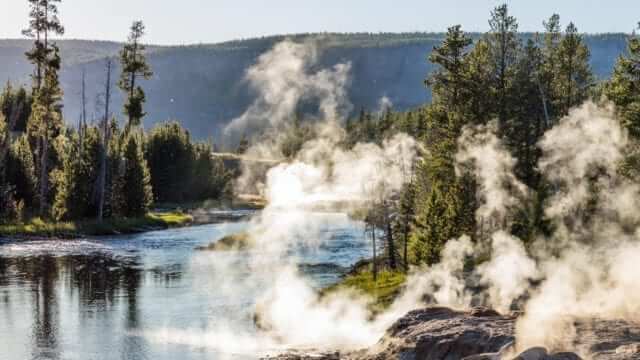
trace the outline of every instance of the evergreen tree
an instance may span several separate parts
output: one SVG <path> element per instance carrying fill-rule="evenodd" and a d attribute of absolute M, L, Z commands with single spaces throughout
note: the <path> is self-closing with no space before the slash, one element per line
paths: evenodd
<path fill-rule="evenodd" d="M 28 117 L 29 119 L 32 103 L 32 98 L 22 86 L 14 90 L 12 83 L 8 82 L 0 97 L 0 111 L 5 117 L 10 131 L 22 132 L 26 131 L 27 123 Z"/>
<path fill-rule="evenodd" d="M 504 140 L 511 152 L 517 160 L 515 172 L 519 179 L 532 188 L 537 188 L 538 175 L 536 171 L 536 167 L 540 153 L 536 145 L 543 133 L 545 118 L 544 110 L 537 80 L 540 72 L 542 60 L 542 53 L 530 38 L 523 49 L 515 66 L 513 85 L 513 91 L 515 96 L 519 101 L 514 102 L 511 111 L 512 115 L 504 129 Z"/>
<path fill-rule="evenodd" d="M 556 78 L 555 92 L 558 103 L 555 107 L 558 109 L 558 116 L 564 116 L 568 114 L 569 109 L 582 103 L 587 99 L 590 89 L 593 85 L 593 75 L 589 64 L 590 54 L 589 50 L 578 30 L 573 23 L 569 23 L 565 31 L 565 35 L 558 45 L 558 72 Z"/>
<path fill-rule="evenodd" d="M 142 145 L 139 141 L 137 136 L 133 134 L 126 137 L 123 157 L 124 167 L 121 180 L 121 185 L 120 190 L 122 195 L 120 207 L 121 215 L 128 217 L 133 217 L 145 215 L 151 205 L 153 198 L 152 189 L 149 170 L 142 150 Z"/>
<path fill-rule="evenodd" d="M 425 82 L 427 86 L 431 87 L 433 102 L 437 103 L 452 111 L 456 111 L 460 112 L 466 94 L 463 93 L 466 87 L 465 74 L 464 68 L 465 64 L 466 48 L 473 42 L 461 29 L 460 24 L 449 28 L 445 39 L 441 45 L 435 47 L 429 57 L 429 61 L 439 66 Z"/>
<path fill-rule="evenodd" d="M 148 136 L 145 151 L 145 157 L 148 164 L 151 176 L 151 183 L 154 190 L 154 198 L 156 202 L 180 202 L 185 201 L 192 190 L 190 184 L 194 158 L 194 152 L 189 133 L 176 122 L 171 122 L 154 127 Z"/>
<path fill-rule="evenodd" d="M 26 53 L 27 59 L 35 65 L 35 72 L 33 76 L 34 82 L 34 91 L 38 91 L 42 85 L 43 77 L 49 62 L 50 55 L 54 51 L 49 41 L 50 34 L 59 35 L 64 34 L 64 29 L 58 17 L 57 3 L 61 3 L 61 0 L 27 0 L 30 8 L 29 17 L 29 27 L 22 32 L 24 36 L 34 39 L 34 44 L 32 49 Z"/>
<path fill-rule="evenodd" d="M 605 93 L 609 100 L 613 101 L 616 107 L 620 120 L 625 127 L 634 138 L 640 139 L 640 36 L 636 36 L 635 31 L 629 38 L 627 44 L 627 51 L 626 55 L 621 55 L 617 61 L 611 78 L 605 87 Z M 638 26 L 640 30 L 640 22 Z"/>
<path fill-rule="evenodd" d="M 100 146 L 98 129 L 93 126 L 86 128 L 82 137 L 78 132 L 74 132 L 65 143 L 65 149 L 62 159 L 63 163 L 62 174 L 60 178 L 53 208 L 54 217 L 58 220 L 66 220 L 86 218 L 95 215 L 97 206 L 94 195 L 96 182 L 98 177 L 98 170 L 97 166 L 99 157 Z"/>
<path fill-rule="evenodd" d="M 130 28 L 130 33 L 127 41 L 120 53 L 120 59 L 122 70 L 120 80 L 118 84 L 121 89 L 126 95 L 126 101 L 124 107 L 124 112 L 128 119 L 126 129 L 141 125 L 142 119 L 146 114 L 142 108 L 146 100 L 146 96 L 143 89 L 137 82 L 141 76 L 142 79 L 150 79 L 153 74 L 150 69 L 145 56 L 145 47 L 141 40 L 145 33 L 145 27 L 142 21 L 135 21 Z"/>
<path fill-rule="evenodd" d="M 517 19 L 509 14 L 507 5 L 504 4 L 495 8 L 491 13 L 491 19 L 489 20 L 490 30 L 486 38 L 489 46 L 494 71 L 494 85 L 497 97 L 495 104 L 495 109 L 498 119 L 499 131 L 503 128 L 509 116 L 510 98 L 510 84 L 514 69 L 520 44 L 517 33 L 518 29 Z"/>
<path fill-rule="evenodd" d="M 9 154 L 8 165 L 8 172 L 7 176 L 8 182 L 15 188 L 15 198 L 19 201 L 23 201 L 26 208 L 30 209 L 36 204 L 37 182 L 35 163 L 32 150 L 27 137 L 24 133 L 16 139 L 12 144 Z"/>
<path fill-rule="evenodd" d="M 545 30 L 542 40 L 541 56 L 542 56 L 538 77 L 536 78 L 543 101 L 543 105 L 545 112 L 545 128 L 551 127 L 551 121 L 555 121 L 557 112 L 554 106 L 558 104 L 557 93 L 554 88 L 556 77 L 559 71 L 558 57 L 558 49 L 562 36 L 560 24 L 560 18 L 558 14 L 553 14 L 548 20 L 543 22 Z"/>
<path fill-rule="evenodd" d="M 40 215 L 46 215 L 50 198 L 49 183 L 50 161 L 52 145 L 52 140 L 59 135 L 63 126 L 61 111 L 62 107 L 61 103 L 62 95 L 62 91 L 59 84 L 58 73 L 60 69 L 60 59 L 58 47 L 52 44 L 53 52 L 46 64 L 44 72 L 44 81 L 40 89 L 36 94 L 33 104 L 28 126 L 33 137 L 38 138 L 39 158 L 39 209 Z"/>
<path fill-rule="evenodd" d="M 466 105 L 465 115 L 466 123 L 477 124 L 475 125 L 486 124 L 493 116 L 495 94 L 493 68 L 492 63 L 490 46 L 486 39 L 480 39 L 476 43 L 472 51 L 467 55 L 465 63 L 466 93 L 465 99 Z"/>

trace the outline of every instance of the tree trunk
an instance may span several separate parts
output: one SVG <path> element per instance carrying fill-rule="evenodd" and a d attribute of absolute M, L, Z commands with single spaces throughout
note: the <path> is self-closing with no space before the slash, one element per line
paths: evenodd
<path fill-rule="evenodd" d="M 107 60 L 107 78 L 105 88 L 105 112 L 103 120 L 103 132 L 100 157 L 100 168 L 98 190 L 99 191 L 98 198 L 98 221 L 101 222 L 104 216 L 105 194 L 107 167 L 107 154 L 109 143 L 110 134 L 109 119 L 110 87 L 111 77 L 111 60 Z"/>
<path fill-rule="evenodd" d="M 373 264 L 372 268 L 373 272 L 373 277 L 374 281 L 377 281 L 377 266 L 376 245 L 376 241 L 375 226 L 373 225 L 371 226 L 371 230 L 373 249 Z"/>
<path fill-rule="evenodd" d="M 391 222 L 388 216 L 387 215 L 386 228 L 387 246 L 389 262 L 389 265 L 392 270 L 396 270 L 396 251 L 391 226 Z"/>
<path fill-rule="evenodd" d="M 48 125 L 46 120 L 45 123 L 45 133 L 42 139 L 41 149 L 40 170 L 40 187 L 39 191 L 40 199 L 40 207 L 39 211 L 41 216 L 45 216 L 47 205 L 48 181 L 48 146 L 49 148 L 48 139 Z"/>

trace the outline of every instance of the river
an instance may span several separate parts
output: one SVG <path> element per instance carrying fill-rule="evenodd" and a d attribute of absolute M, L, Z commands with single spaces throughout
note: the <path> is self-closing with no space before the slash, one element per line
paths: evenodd
<path fill-rule="evenodd" d="M 248 222 L 241 221 L 197 226 L 131 235 L 61 241 L 56 240 L 12 242 L 0 239 L 0 360 L 45 359 L 193 359 L 252 358 L 222 353 L 205 345 L 196 346 L 172 342 L 152 341 L 144 334 L 162 329 L 200 329 L 204 332 L 219 319 L 235 321 L 234 326 L 252 327 L 251 315 L 255 306 L 253 293 L 234 300 L 222 295 L 215 283 L 215 267 L 207 265 L 218 259 L 235 257 L 234 266 L 243 266 L 243 253 L 216 253 L 194 250 L 199 246 L 206 245 L 226 235 L 247 229 Z M 300 269 L 314 286 L 319 288 L 336 282 L 345 269 L 370 253 L 361 224 L 350 220 L 343 214 L 314 214 L 324 219 L 323 240 L 318 247 L 298 246 L 287 254 L 300 265 Z"/>

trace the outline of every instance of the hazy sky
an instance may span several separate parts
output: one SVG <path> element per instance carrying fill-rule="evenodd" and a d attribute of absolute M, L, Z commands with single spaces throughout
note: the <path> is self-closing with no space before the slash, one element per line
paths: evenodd
<path fill-rule="evenodd" d="M 361 32 L 444 31 L 448 25 L 460 23 L 468 31 L 485 31 L 490 9 L 505 1 L 477 0 L 64 0 L 60 6 L 61 17 L 67 29 L 66 38 L 114 40 L 125 40 L 129 23 L 134 19 L 143 19 L 148 29 L 147 42 L 159 44 L 182 44 L 204 42 L 216 42 L 234 39 L 276 34 L 329 31 L 334 32 Z M 640 19 L 640 0 L 513 0 L 507 2 L 520 24 L 520 29 L 524 31 L 540 31 L 542 20 L 555 12 L 560 14 L 563 24 L 571 20 L 576 23 L 581 32 L 630 32 Z M 27 22 L 27 0 L 1 0 L 3 4 L 0 10 L 0 38 L 17 38 Z"/>

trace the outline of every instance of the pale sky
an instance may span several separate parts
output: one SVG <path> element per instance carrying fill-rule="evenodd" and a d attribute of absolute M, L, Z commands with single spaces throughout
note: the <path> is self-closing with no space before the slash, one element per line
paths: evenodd
<path fill-rule="evenodd" d="M 115 0 L 64 0 L 59 8 L 62 20 L 67 30 L 64 38 L 122 41 L 126 39 L 128 27 L 134 19 L 142 19 L 147 26 L 147 42 L 158 44 L 177 44 L 208 43 L 266 35 L 308 32 L 367 32 L 444 31 L 448 26 L 460 23 L 466 31 L 486 31 L 490 9 L 505 1 L 478 0 Z M 537 31 L 541 29 L 541 22 L 553 13 L 560 13 L 563 24 L 573 20 L 581 32 L 630 32 L 640 19 L 640 0 L 506 0 L 513 14 L 518 18 L 521 31 Z M 27 0 L 0 0 L 3 4 L 0 8 L 0 38 L 19 38 L 21 29 L 27 25 Z"/>

